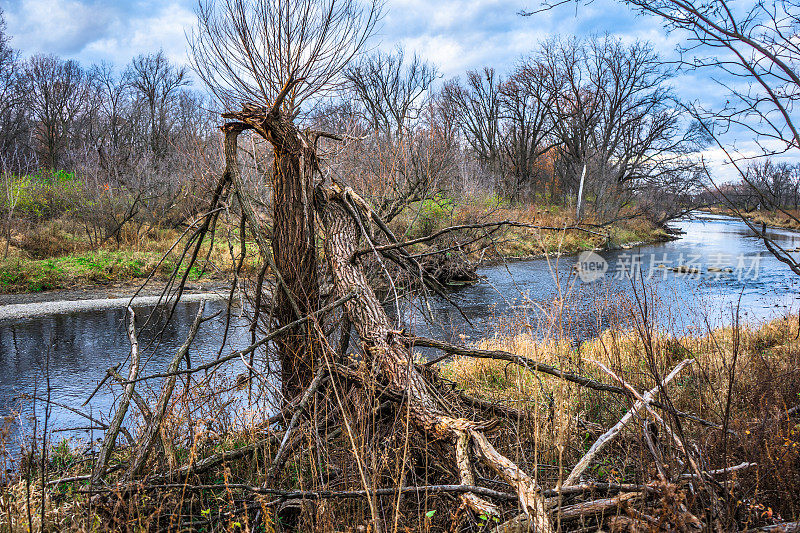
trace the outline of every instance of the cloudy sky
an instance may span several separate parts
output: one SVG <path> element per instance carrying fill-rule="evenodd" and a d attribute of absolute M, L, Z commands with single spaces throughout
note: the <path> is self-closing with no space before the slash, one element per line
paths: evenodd
<path fill-rule="evenodd" d="M 519 16 L 518 11 L 538 8 L 540 0 L 386 0 L 384 19 L 372 43 L 373 47 L 390 50 L 399 45 L 436 65 L 445 80 L 468 70 L 490 65 L 502 73 L 508 71 L 520 57 L 534 49 L 538 42 L 554 34 L 582 36 L 609 33 L 628 41 L 649 40 L 664 59 L 674 58 L 674 49 L 680 36 L 666 34 L 657 19 L 637 15 L 615 0 L 595 0 L 587 5 L 568 4 L 555 9 L 528 17 Z M 196 0 L 155 1 L 151 0 L 1 0 L 13 46 L 26 56 L 36 53 L 52 53 L 88 64 L 104 60 L 122 67 L 134 56 L 163 49 L 174 62 L 188 63 L 185 35 L 194 25 Z M 683 100 L 712 104 L 724 97 L 722 89 L 704 75 L 685 74 L 671 80 Z M 719 165 L 719 155 L 710 150 L 708 154 L 720 172 L 726 173 Z"/>
<path fill-rule="evenodd" d="M 597 0 L 589 5 L 576 8 L 574 4 L 529 17 L 522 17 L 517 14 L 522 9 L 537 8 L 538 0 L 387 0 L 381 28 L 371 44 L 387 50 L 399 44 L 436 64 L 446 78 L 460 74 L 469 69 L 490 65 L 502 70 L 512 65 L 522 55 L 532 50 L 540 40 L 555 33 L 582 35 L 607 32 L 629 39 L 647 39 L 660 51 L 669 55 L 675 44 L 668 40 L 655 19 L 635 16 L 625 7 L 611 0 Z M 104 60 L 124 65 L 134 55 L 163 48 L 174 61 L 187 62 L 185 33 L 194 25 L 196 0 L 178 0 L 162 2 L 146 0 L 2 0 L 9 32 L 13 37 L 13 46 L 27 55 L 40 52 L 51 53 L 88 62 Z"/>

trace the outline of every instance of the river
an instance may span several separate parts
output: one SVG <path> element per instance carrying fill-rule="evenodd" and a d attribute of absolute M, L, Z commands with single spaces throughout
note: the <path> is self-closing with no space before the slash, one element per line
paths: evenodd
<path fill-rule="evenodd" d="M 757 323 L 798 311 L 800 278 L 769 254 L 743 222 L 727 217 L 705 215 L 673 224 L 683 234 L 679 240 L 599 253 L 607 270 L 597 279 L 584 281 L 573 268 L 576 256 L 500 263 L 478 269 L 483 281 L 450 294 L 449 298 L 460 310 L 440 298 L 399 299 L 400 313 L 394 312 L 413 331 L 459 341 L 526 329 L 537 335 L 561 335 L 577 341 L 593 336 L 608 326 L 629 326 L 637 308 L 647 307 L 649 320 L 674 334 L 702 333 L 711 328 L 732 323 L 737 309 L 740 322 Z M 33 432 L 33 403 L 24 397 L 47 395 L 46 377 L 49 373 L 51 400 L 108 421 L 114 393 L 105 385 L 86 406 L 82 405 L 111 366 L 126 362 L 130 351 L 124 322 L 125 310 L 117 308 L 0 321 L 0 413 L 13 428 L 10 434 L 15 437 Z M 164 330 L 158 320 L 140 332 L 140 343 L 145 349 L 145 374 L 160 372 L 183 340 L 199 304 L 181 304 Z M 234 319 L 222 347 L 226 323 L 220 317 L 204 324 L 190 353 L 194 364 L 248 344 L 251 336 L 243 320 Z M 62 434 L 86 439 L 91 430 L 75 429 L 89 426 L 86 419 L 62 407 L 53 406 L 49 426 Z M 777 229 L 770 233 L 785 248 L 800 248 L 800 233 Z M 232 378 L 247 369 L 242 361 L 232 361 L 228 374 Z M 138 386 L 144 396 L 160 389 L 157 380 Z M 40 433 L 44 405 L 37 401 L 36 419 Z M 206 315 L 221 309 L 222 302 L 210 302 Z M 671 267 L 687 266 L 688 272 L 674 272 Z M 147 316 L 149 309 L 137 309 L 139 317 Z"/>

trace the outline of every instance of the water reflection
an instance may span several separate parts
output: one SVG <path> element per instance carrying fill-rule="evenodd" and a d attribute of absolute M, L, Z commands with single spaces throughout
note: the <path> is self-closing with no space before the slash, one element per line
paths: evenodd
<path fill-rule="evenodd" d="M 52 401 L 78 408 L 98 419 L 106 421 L 113 399 L 112 391 L 104 385 L 86 407 L 81 407 L 111 366 L 122 363 L 120 373 L 125 375 L 130 349 L 126 327 L 126 310 L 121 308 L 38 317 L 31 319 L 0 323 L 0 414 L 5 417 L 22 409 L 22 433 L 31 432 L 31 400 L 19 401 L 22 395 L 45 397 L 48 359 Z M 141 328 L 152 309 L 135 307 L 139 328 L 138 337 L 142 352 L 143 375 L 163 371 L 172 356 L 185 339 L 186 334 L 199 309 L 199 302 L 178 305 L 173 316 L 165 328 L 163 313 L 157 313 L 146 327 Z M 225 329 L 225 320 L 218 318 L 207 322 L 200 330 L 189 354 L 194 365 L 215 358 L 221 347 Z M 64 408 L 54 406 L 51 417 L 59 429 L 89 426 L 88 420 Z M 249 342 L 249 333 L 243 321 L 234 317 L 226 341 L 226 350 L 247 346 Z M 160 382 L 142 382 L 138 387 L 143 396 L 159 389 Z M 219 302 L 208 302 L 205 314 L 212 315 L 225 305 Z M 228 370 L 235 373 L 245 370 L 243 363 L 233 360 Z M 43 406 L 38 406 L 40 423 Z"/>

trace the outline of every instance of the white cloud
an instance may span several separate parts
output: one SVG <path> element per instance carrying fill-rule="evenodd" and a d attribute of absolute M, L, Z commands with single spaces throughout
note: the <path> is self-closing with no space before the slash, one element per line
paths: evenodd
<path fill-rule="evenodd" d="M 133 18 L 128 23 L 127 31 L 123 34 L 96 40 L 88 44 L 84 50 L 84 55 L 95 58 L 101 58 L 108 57 L 118 64 L 125 64 L 134 56 L 144 53 L 148 53 L 163 49 L 171 61 L 178 64 L 187 64 L 187 45 L 185 33 L 190 31 L 195 19 L 193 12 L 186 7 L 176 3 L 162 5 L 158 11 L 150 16 Z"/>
<path fill-rule="evenodd" d="M 71 0 L 21 0 L 10 3 L 6 10 L 8 31 L 13 37 L 12 45 L 29 53 L 52 53 L 68 56 L 79 54 L 89 42 L 116 29 L 115 12 L 113 4 L 97 2 L 83 2 Z"/>
<path fill-rule="evenodd" d="M 152 52 L 163 48 L 172 61 L 183 64 L 187 62 L 185 32 L 194 24 L 194 15 L 191 9 L 192 2 L 188 0 L 169 3 L 160 2 L 131 4 L 124 2 L 76 0 L 16 0 L 5 9 L 9 35 L 13 36 L 12 45 L 27 55 L 38 53 L 52 53 L 68 58 L 74 58 L 86 63 L 103 60 L 122 65 L 126 63 L 135 55 Z"/>
<path fill-rule="evenodd" d="M 617 0 L 595 0 L 589 4 L 571 3 L 528 17 L 522 17 L 517 14 L 521 9 L 535 9 L 541 0 L 387 0 L 386 13 L 379 33 L 371 45 L 389 52 L 399 45 L 436 65 L 444 79 L 462 75 L 468 70 L 491 66 L 504 76 L 520 58 L 535 50 L 539 42 L 552 35 L 583 36 L 608 33 L 628 43 L 647 39 L 665 61 L 675 58 L 675 49 L 685 36 L 678 33 L 666 34 L 658 18 L 638 16 Z M 52 53 L 79 60 L 86 64 L 103 60 L 112 62 L 121 67 L 137 55 L 163 49 L 171 60 L 180 64 L 188 63 L 185 34 L 195 23 L 193 11 L 196 0 L 171 0 L 167 3 L 157 0 L 5 0 L 4 9 L 13 46 L 27 56 L 36 53 Z M 685 101 L 696 102 L 708 108 L 718 108 L 725 104 L 727 90 L 712 80 L 710 71 L 680 72 L 671 81 L 678 96 Z M 704 153 L 716 173 L 728 180 L 736 173 L 717 152 L 710 150 Z M 739 138 L 730 140 L 741 143 L 752 142 L 745 132 L 738 131 Z"/>

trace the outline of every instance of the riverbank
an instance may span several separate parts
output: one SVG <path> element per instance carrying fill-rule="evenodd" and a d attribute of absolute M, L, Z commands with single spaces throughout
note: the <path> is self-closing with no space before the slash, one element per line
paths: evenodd
<path fill-rule="evenodd" d="M 178 230 L 159 229 L 125 234 L 124 238 L 106 243 L 99 249 L 92 249 L 77 229 L 68 232 L 69 222 L 46 224 L 14 237 L 6 259 L 0 259 L 0 295 L 19 295 L 65 293 L 65 299 L 93 298 L 93 293 L 118 292 L 132 293 L 150 275 L 156 283 L 163 283 L 174 271 L 184 244 Z M 638 217 L 597 229 L 589 218 L 581 224 L 582 229 L 553 230 L 513 226 L 461 232 L 458 241 L 469 243 L 459 248 L 473 264 L 483 265 L 505 260 L 523 260 L 558 254 L 569 255 L 586 250 L 616 249 L 672 239 L 666 231 Z M 471 224 L 490 224 L 506 220 L 550 228 L 571 227 L 575 225 L 572 212 L 559 206 L 534 205 L 517 207 L 476 201 L 457 205 L 445 200 L 411 206 L 391 223 L 396 234 L 406 240 L 427 236 L 450 225 Z M 227 227 L 222 231 L 212 247 L 204 246 L 199 255 L 200 259 L 188 274 L 189 283 L 197 285 L 222 285 L 231 281 L 231 266 L 241 250 L 237 227 Z M 255 242 L 246 235 L 246 256 L 242 265 L 244 274 L 255 274 L 260 261 Z M 410 251 L 422 254 L 454 245 L 450 237 L 410 247 Z M 0 298 L 1 305 L 10 300 Z M 12 297 L 10 303 L 21 303 Z"/>
<path fill-rule="evenodd" d="M 148 290 L 141 295 L 130 291 L 112 291 L 113 297 L 107 297 L 108 291 L 84 290 L 82 291 L 57 291 L 20 295 L 0 295 L 0 321 L 26 319 L 49 315 L 84 312 L 127 307 L 153 307 L 165 303 L 164 298 L 156 290 Z M 181 297 L 181 302 L 186 303 L 227 299 L 222 287 L 213 292 L 190 285 Z"/>
<path fill-rule="evenodd" d="M 557 339 L 535 340 L 521 330 L 478 342 L 473 346 L 486 352 L 479 358 L 462 356 L 437 364 L 430 375 L 432 382 L 455 383 L 483 419 L 493 415 L 492 445 L 526 471 L 536 473 L 538 486 L 562 506 L 572 503 L 570 493 L 560 496 L 556 489 L 574 466 L 631 408 L 632 400 L 625 395 L 580 385 L 546 373 L 529 371 L 538 362 L 612 388 L 618 383 L 601 370 L 599 362 L 639 392 L 654 388 L 654 371 L 661 377 L 687 358 L 693 360 L 664 390 L 680 419 L 662 407 L 655 410 L 675 429 L 680 421 L 679 442 L 703 460 L 697 468 L 717 474 L 713 483 L 722 485 L 736 521 L 725 528 L 742 531 L 800 519 L 800 345 L 797 316 L 788 316 L 758 327 L 723 328 L 694 336 L 647 335 L 614 329 L 577 347 Z M 124 483 L 125 466 L 131 461 L 133 445 L 121 442 L 111 457 L 112 470 L 106 477 L 112 492 L 88 483 L 92 463 L 80 443 L 54 440 L 43 463 L 26 455 L 19 467 L 27 476 L 5 481 L 0 524 L 21 531 L 29 524 L 35 529 L 79 530 L 88 523 L 136 524 L 148 530 L 176 521 L 194 528 L 216 519 L 236 530 L 254 518 L 249 509 L 260 509 L 264 530 L 279 529 L 288 516 L 301 531 L 317 523 L 358 525 L 370 523 L 369 509 L 363 498 L 325 499 L 325 505 L 309 505 L 298 492 L 289 505 L 283 505 L 279 491 L 304 490 L 319 468 L 340 493 L 363 490 L 350 453 L 332 454 L 319 467 L 312 444 L 273 476 L 253 464 L 270 465 L 274 461 L 282 433 L 261 423 L 227 432 L 207 431 L 188 441 L 181 432 L 185 421 L 177 417 L 159 439 L 172 468 L 183 465 L 177 484 L 163 484 L 155 457 L 146 464 L 154 476 L 137 490 L 115 493 L 116 482 Z M 655 520 L 697 520 L 704 515 L 702 498 L 688 498 L 688 483 L 698 483 L 662 427 L 648 421 L 643 412 L 604 445 L 587 466 L 580 480 L 597 490 L 596 498 L 615 496 L 614 487 L 633 495 L 624 506 L 611 505 L 606 513 L 580 515 L 583 521 L 646 516 Z M 458 505 L 458 494 L 432 493 L 426 497 L 424 510 L 418 511 L 415 498 L 404 498 L 399 513 L 412 530 L 437 531 L 466 519 L 448 512 Z M 389 465 L 405 461 L 402 441 L 384 444 L 380 450 Z M 425 484 L 429 475 L 440 483 L 450 483 L 451 473 L 427 473 L 418 466 L 416 484 Z M 390 401 L 380 407 L 389 420 L 402 417 L 405 411 Z M 325 445 L 346 450 L 350 442 L 340 430 Z M 519 363 L 488 358 L 498 350 L 520 357 Z M 374 480 L 371 489 L 390 490 L 392 478 Z M 561 529 L 568 532 L 581 527 L 564 514 Z M 264 498 L 257 496 L 268 475 L 271 494 Z M 501 517 L 504 521 L 515 515 L 513 502 Z M 425 441 L 413 441 L 411 450 L 426 449 Z M 501 483 L 490 498 L 509 490 Z M 123 494 L 125 507 L 114 503 Z M 181 461 L 190 456 L 193 469 Z M 132 423 L 129 431 L 144 431 Z"/>
<path fill-rule="evenodd" d="M 742 211 L 741 215 L 748 220 L 757 225 L 765 224 L 769 227 L 795 230 L 800 232 L 800 210 L 794 209 L 787 209 L 786 213 L 782 212 L 757 210 L 749 211 Z M 711 207 L 700 210 L 712 214 L 729 216 L 739 218 L 739 215 L 730 209 L 722 207 Z"/>
<path fill-rule="evenodd" d="M 734 475 L 736 487 L 750 491 L 751 501 L 736 503 L 749 528 L 764 524 L 758 518 L 793 521 L 800 519 L 800 372 L 800 335 L 797 315 L 790 315 L 759 326 L 724 327 L 696 335 L 676 336 L 643 331 L 627 331 L 614 328 L 576 346 L 568 340 L 534 339 L 525 329 L 474 343 L 476 349 L 491 351 L 500 350 L 607 384 L 609 376 L 601 367 L 601 363 L 639 391 L 650 390 L 657 381 L 653 374 L 664 376 L 686 358 L 693 363 L 665 389 L 673 408 L 717 425 L 717 429 L 682 417 L 683 442 L 696 442 L 709 469 L 748 463 L 753 467 Z M 591 390 L 548 374 L 531 372 L 522 365 L 487 358 L 457 357 L 439 364 L 441 374 L 472 397 L 506 406 L 516 413 L 525 413 L 552 430 L 538 432 L 537 447 L 541 463 L 573 465 L 586 453 L 587 448 L 630 409 L 629 401 L 614 402 L 607 394 Z M 641 424 L 633 424 L 596 458 L 587 478 L 609 482 L 637 482 L 647 475 L 634 457 L 651 454 L 641 446 Z"/>

